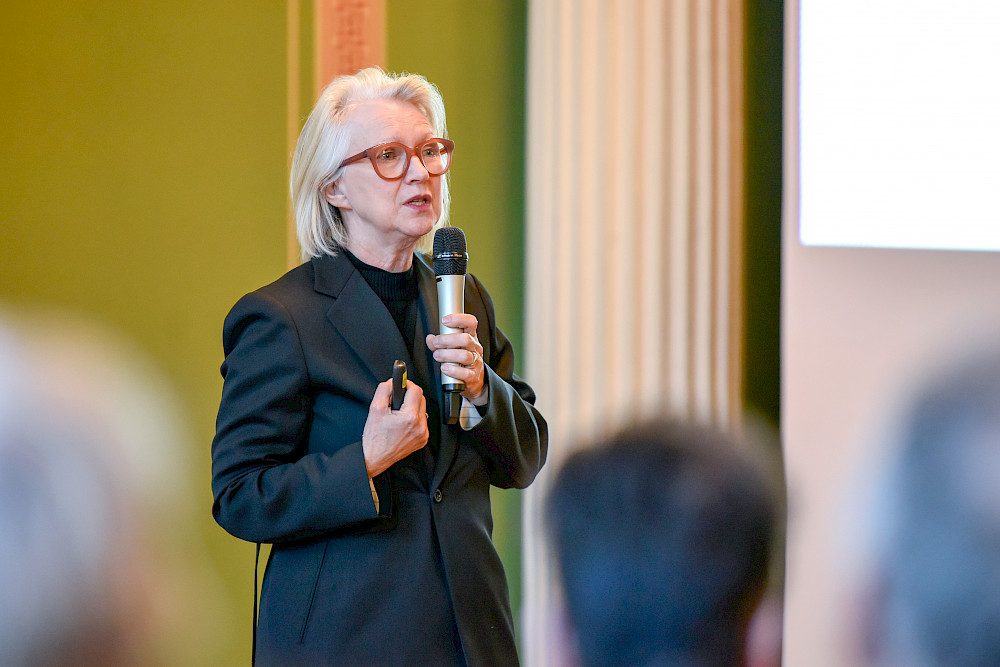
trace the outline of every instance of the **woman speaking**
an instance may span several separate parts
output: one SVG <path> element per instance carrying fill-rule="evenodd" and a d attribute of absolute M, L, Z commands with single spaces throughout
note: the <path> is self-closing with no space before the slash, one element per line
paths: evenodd
<path fill-rule="evenodd" d="M 291 167 L 291 194 L 304 264 L 239 300 L 224 321 L 223 389 L 212 453 L 213 515 L 236 538 L 273 545 L 262 586 L 255 651 L 260 664 L 439 665 L 512 665 L 517 663 L 507 582 L 491 538 L 490 486 L 523 488 L 531 483 L 546 458 L 547 432 L 530 387 L 514 374 L 513 347 L 497 327 L 491 298 L 471 274 L 464 290 L 465 312 L 447 315 L 442 322 L 452 333 L 439 334 L 434 275 L 426 256 L 432 233 L 448 221 L 448 178 L 455 144 L 447 138 L 444 104 L 437 88 L 418 75 L 394 76 L 373 68 L 336 79 L 325 89 L 301 131 Z M 441 372 L 464 384 L 459 423 L 443 424 L 440 401 Z M 406 362 L 409 378 L 401 408 L 391 409 L 393 363 L 398 359 Z"/>

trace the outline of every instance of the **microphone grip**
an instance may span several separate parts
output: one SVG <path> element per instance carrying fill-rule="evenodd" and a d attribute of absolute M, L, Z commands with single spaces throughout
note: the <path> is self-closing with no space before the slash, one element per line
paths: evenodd
<path fill-rule="evenodd" d="M 465 273 L 461 274 L 448 274 L 436 276 L 438 299 L 439 316 L 442 320 L 446 315 L 464 312 L 464 299 Z M 459 414 L 461 406 L 461 393 L 465 387 L 464 383 L 446 375 L 443 369 L 441 373 L 442 393 L 442 421 L 446 424 L 457 424 L 459 420 Z M 439 320 L 439 330 L 440 334 L 451 333 L 461 333 L 462 330 L 449 327 Z"/>
<path fill-rule="evenodd" d="M 464 296 L 465 274 L 445 275 L 436 276 L 438 299 L 439 316 L 442 320 L 446 315 L 464 312 Z M 441 379 L 443 388 L 447 391 L 454 391 L 460 393 L 464 390 L 464 383 L 453 378 L 447 376 L 442 372 Z M 441 334 L 452 333 L 461 333 L 462 330 L 445 326 L 443 322 L 439 322 L 439 330 Z"/>

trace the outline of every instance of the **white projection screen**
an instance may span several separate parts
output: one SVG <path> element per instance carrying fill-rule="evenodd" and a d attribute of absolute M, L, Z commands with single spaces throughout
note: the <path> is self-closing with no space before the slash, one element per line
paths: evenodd
<path fill-rule="evenodd" d="M 805 245 L 968 250 L 1000 250 L 1000 0 L 799 0 L 799 72 L 799 201 L 800 239 Z"/>

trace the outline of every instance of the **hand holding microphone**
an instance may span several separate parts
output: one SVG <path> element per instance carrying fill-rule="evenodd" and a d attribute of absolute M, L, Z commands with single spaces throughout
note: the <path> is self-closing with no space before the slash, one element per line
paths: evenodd
<path fill-rule="evenodd" d="M 457 313 L 444 317 L 445 325 L 461 332 L 456 334 L 427 335 L 427 347 L 432 350 L 434 359 L 442 364 L 442 374 L 450 377 L 442 377 L 442 384 L 456 382 L 464 387 L 457 392 L 475 403 L 485 390 L 485 362 L 483 358 L 483 349 L 476 335 L 478 320 L 471 314 Z"/>
<path fill-rule="evenodd" d="M 455 226 L 437 229 L 434 239 L 433 260 L 437 286 L 440 323 L 440 334 L 427 336 L 426 342 L 436 361 L 441 362 L 442 402 L 442 419 L 447 424 L 457 424 L 462 395 L 475 403 L 482 400 L 485 390 L 485 363 L 482 357 L 483 349 L 476 335 L 478 321 L 473 315 L 464 313 L 464 290 L 468 259 L 464 232 Z"/>

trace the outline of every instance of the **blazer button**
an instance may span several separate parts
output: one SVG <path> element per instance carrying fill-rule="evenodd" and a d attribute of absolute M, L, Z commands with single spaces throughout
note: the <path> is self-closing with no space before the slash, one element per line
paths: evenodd
<path fill-rule="evenodd" d="M 433 494 L 433 498 L 436 503 L 440 503 L 443 499 L 443 495 L 439 487 L 437 490 L 436 488 Z"/>

